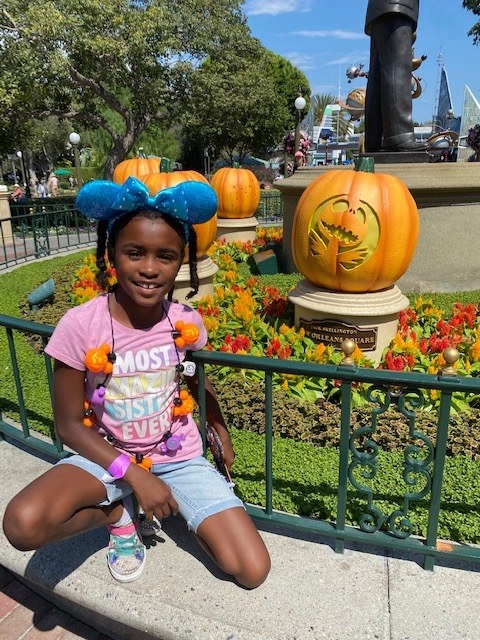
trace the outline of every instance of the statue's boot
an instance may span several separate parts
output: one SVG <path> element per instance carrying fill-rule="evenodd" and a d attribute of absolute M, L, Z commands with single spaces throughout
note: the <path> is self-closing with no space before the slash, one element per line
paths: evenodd
<path fill-rule="evenodd" d="M 408 132 L 385 138 L 384 137 L 382 148 L 386 151 L 394 152 L 413 151 L 419 151 L 426 150 L 427 146 L 421 143 L 416 142 L 414 132 Z"/>

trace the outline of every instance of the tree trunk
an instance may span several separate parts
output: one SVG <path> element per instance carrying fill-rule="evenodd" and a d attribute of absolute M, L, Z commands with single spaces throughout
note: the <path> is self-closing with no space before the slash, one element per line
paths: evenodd
<path fill-rule="evenodd" d="M 131 151 L 140 134 L 144 131 L 148 123 L 144 122 L 140 125 L 133 126 L 133 121 L 131 126 L 127 128 L 127 132 L 123 135 L 112 135 L 113 146 L 105 165 L 104 172 L 104 179 L 108 180 L 112 180 L 114 170 L 117 165 L 125 159 Z"/>

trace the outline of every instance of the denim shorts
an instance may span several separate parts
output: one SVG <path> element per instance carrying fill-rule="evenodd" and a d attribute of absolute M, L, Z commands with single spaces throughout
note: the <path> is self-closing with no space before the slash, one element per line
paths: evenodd
<path fill-rule="evenodd" d="M 183 461 L 158 464 L 152 466 L 151 472 L 168 485 L 179 506 L 179 512 L 187 523 L 188 528 L 196 532 L 203 520 L 212 515 L 234 507 L 244 507 L 243 503 L 234 493 L 232 487 L 210 462 L 201 455 L 192 459 Z M 105 474 L 105 469 L 93 462 L 77 454 L 61 460 L 57 464 L 71 464 L 81 468 L 93 475 L 105 486 L 107 498 L 98 504 L 104 507 L 133 493 L 131 487 L 124 480 L 115 480 L 111 482 L 105 482 L 102 478 Z"/>

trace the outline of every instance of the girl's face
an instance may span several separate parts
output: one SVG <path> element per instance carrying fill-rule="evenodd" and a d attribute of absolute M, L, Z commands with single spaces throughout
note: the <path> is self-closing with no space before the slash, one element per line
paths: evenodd
<path fill-rule="evenodd" d="M 184 251 L 183 241 L 175 230 L 162 219 L 149 219 L 140 215 L 135 217 L 119 232 L 114 245 L 112 258 L 115 265 L 118 285 L 117 299 L 121 299 L 123 304 L 136 305 L 145 310 L 155 308 L 160 304 L 172 288 L 183 259 Z"/>

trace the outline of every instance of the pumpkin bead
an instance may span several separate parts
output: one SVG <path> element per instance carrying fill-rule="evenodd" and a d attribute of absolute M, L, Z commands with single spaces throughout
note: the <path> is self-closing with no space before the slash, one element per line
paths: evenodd
<path fill-rule="evenodd" d="M 92 348 L 88 350 L 85 356 L 85 362 L 86 368 L 94 373 L 101 373 L 110 374 L 114 368 L 110 356 L 111 351 L 109 345 L 104 344 L 97 348 Z"/>
<path fill-rule="evenodd" d="M 175 324 L 174 338 L 175 344 L 177 348 L 183 348 L 188 345 L 194 344 L 199 338 L 200 332 L 197 326 L 193 323 L 186 323 L 182 320 L 178 320 Z"/>

